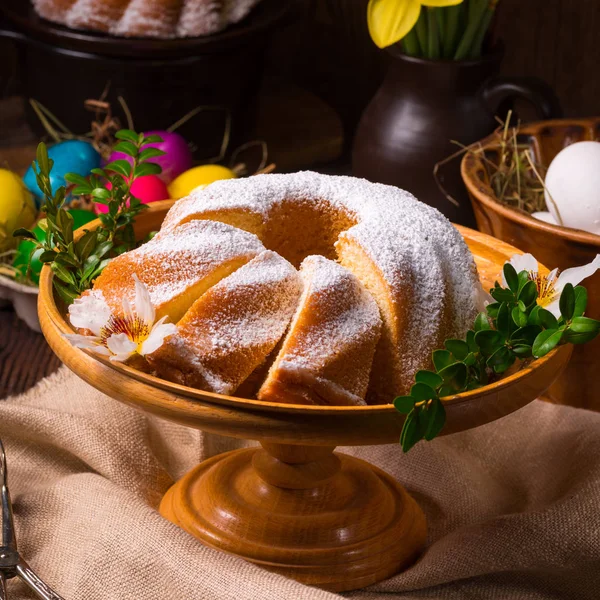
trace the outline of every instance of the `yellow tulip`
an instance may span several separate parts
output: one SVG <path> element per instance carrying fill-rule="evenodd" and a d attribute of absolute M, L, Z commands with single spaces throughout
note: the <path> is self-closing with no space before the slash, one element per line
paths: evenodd
<path fill-rule="evenodd" d="M 369 31 L 374 42 L 380 49 L 389 46 L 399 41 L 409 33 L 416 24 L 420 14 L 422 6 L 435 7 L 443 7 L 461 4 L 464 0 L 369 0 L 367 15 Z"/>

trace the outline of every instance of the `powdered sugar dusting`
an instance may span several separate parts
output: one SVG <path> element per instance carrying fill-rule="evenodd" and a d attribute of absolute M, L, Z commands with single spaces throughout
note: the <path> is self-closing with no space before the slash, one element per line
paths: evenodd
<path fill-rule="evenodd" d="M 178 325 L 178 333 L 170 338 L 153 357 L 154 365 L 160 370 L 162 361 L 176 362 L 180 371 L 190 373 L 187 380 L 194 383 L 201 381 L 206 389 L 219 393 L 230 394 L 262 363 L 283 335 L 298 303 L 302 288 L 299 274 L 291 264 L 274 252 L 265 251 L 214 286 L 194 304 Z"/>
<path fill-rule="evenodd" d="M 202 36 L 216 33 L 244 18 L 260 0 L 123 0 L 115 2 L 115 0 L 32 0 L 35 9 L 44 18 L 67 25 L 72 28 L 98 30 L 121 36 L 168 38 Z"/>

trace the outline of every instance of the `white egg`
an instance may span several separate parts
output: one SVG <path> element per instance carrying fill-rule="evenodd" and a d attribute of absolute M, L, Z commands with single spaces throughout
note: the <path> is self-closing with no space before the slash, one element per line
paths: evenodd
<path fill-rule="evenodd" d="M 545 222 L 553 225 L 557 225 L 558 224 L 553 216 L 550 212 L 544 211 L 538 211 L 540 212 L 535 212 L 531 215 L 532 217 Z"/>
<path fill-rule="evenodd" d="M 591 232 L 600 235 L 600 142 L 587 141 L 573 144 L 563 149 L 554 159 L 550 165 L 545 180 L 546 190 L 546 201 L 549 211 L 557 222 L 565 226 Z"/>

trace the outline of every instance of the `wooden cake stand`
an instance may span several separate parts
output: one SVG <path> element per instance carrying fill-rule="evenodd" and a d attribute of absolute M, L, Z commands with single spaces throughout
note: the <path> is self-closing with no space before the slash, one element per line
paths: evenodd
<path fill-rule="evenodd" d="M 360 588 L 384 579 L 407 567 L 418 557 L 426 543 L 426 521 L 422 510 L 398 482 L 381 470 L 361 460 L 333 451 L 336 445 L 397 444 L 404 419 L 391 405 L 356 407 L 308 406 L 268 403 L 210 393 L 170 383 L 121 364 L 114 364 L 73 347 L 62 335 L 73 331 L 65 318 L 65 308 L 53 294 L 51 270 L 45 266 L 40 281 L 39 312 L 41 327 L 51 347 L 66 365 L 88 383 L 117 400 L 187 426 L 229 436 L 260 441 L 261 446 L 217 455 L 194 468 L 169 490 L 160 505 L 160 513 L 209 546 L 241 557 L 265 568 L 307 584 L 338 592 Z M 482 389 L 449 397 L 445 402 L 447 417 L 444 435 L 483 425 L 517 410 L 538 397 L 564 369 L 572 352 L 570 346 L 562 346 L 515 374 Z M 516 251 L 513 247 L 478 232 L 460 228 L 476 259 L 484 283 L 491 288 L 505 261 Z M 171 202 L 155 203 L 138 218 L 137 234 L 143 236 L 159 227 Z"/>

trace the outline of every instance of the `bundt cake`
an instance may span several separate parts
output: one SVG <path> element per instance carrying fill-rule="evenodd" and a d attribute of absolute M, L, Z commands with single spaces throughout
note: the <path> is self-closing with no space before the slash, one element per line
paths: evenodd
<path fill-rule="evenodd" d="M 296 308 L 302 289 L 300 275 L 290 263 L 272 251 L 265 251 L 211 288 L 197 299 L 177 325 L 178 332 L 167 339 L 165 343 L 148 358 L 159 376 L 186 385 L 223 394 L 232 394 L 264 361 L 284 334 Z"/>
<path fill-rule="evenodd" d="M 243 179 L 216 182 L 177 202 L 168 213 L 161 229 L 162 236 L 181 224 L 200 219 L 224 222 L 257 235 L 266 247 L 278 253 L 297 267 L 307 255 L 317 254 L 337 261 L 356 276 L 371 294 L 378 305 L 383 323 L 381 337 L 376 349 L 367 395 L 368 403 L 389 402 L 396 395 L 408 392 L 416 371 L 431 365 L 431 351 L 439 347 L 446 338 L 464 336 L 479 308 L 481 288 L 473 258 L 461 235 L 442 214 L 400 189 L 350 177 L 329 176 L 307 173 L 261 175 Z"/>
<path fill-rule="evenodd" d="M 201 36 L 216 33 L 243 19 L 260 0 L 227 0 L 223 1 L 207 0 L 32 0 L 34 7 L 40 16 L 51 21 L 76 29 L 100 31 L 118 36 L 168 38 Z"/>
<path fill-rule="evenodd" d="M 304 291 L 282 347 L 258 395 L 259 400 L 275 402 L 301 404 L 357 405 L 364 404 L 376 345 L 380 337 L 381 321 L 379 310 L 374 300 L 357 278 L 349 271 L 334 261 L 318 255 L 306 257 L 301 266 L 300 273 L 304 282 Z"/>
<path fill-rule="evenodd" d="M 337 177 L 308 173 L 259 175 L 244 179 L 218 181 L 173 204 L 157 236 L 143 246 L 113 260 L 98 279 L 93 289 L 102 291 L 112 309 L 119 311 L 122 296 L 132 297 L 134 272 L 148 287 L 158 318 L 167 314 L 178 326 L 178 332 L 147 359 L 161 377 L 226 394 L 252 389 L 262 401 L 341 404 L 384 403 L 409 391 L 417 370 L 431 366 L 431 353 L 449 337 L 464 337 L 480 307 L 481 289 L 474 260 L 459 232 L 439 212 L 397 188 L 348 177 Z"/>

